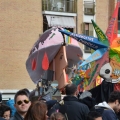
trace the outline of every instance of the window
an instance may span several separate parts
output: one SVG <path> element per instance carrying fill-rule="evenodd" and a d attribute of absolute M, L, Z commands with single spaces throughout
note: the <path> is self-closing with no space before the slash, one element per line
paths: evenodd
<path fill-rule="evenodd" d="M 93 27 L 92 23 L 83 23 L 82 26 L 82 33 L 85 35 L 89 36 L 93 36 Z M 84 52 L 86 53 L 90 53 L 91 51 L 91 49 L 89 47 L 85 46 L 84 47 Z"/>
<path fill-rule="evenodd" d="M 88 1 L 84 1 L 84 14 L 87 15 L 94 15 L 95 13 L 95 3 L 91 1 L 92 2 Z"/>
<path fill-rule="evenodd" d="M 76 13 L 77 13 L 77 0 L 42 0 L 42 11 L 48 11 L 61 12 Z"/>

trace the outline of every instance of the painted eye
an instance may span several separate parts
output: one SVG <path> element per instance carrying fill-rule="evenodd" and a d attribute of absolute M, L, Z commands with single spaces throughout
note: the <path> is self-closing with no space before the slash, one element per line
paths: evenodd
<path fill-rule="evenodd" d="M 112 73 L 112 68 L 110 64 L 108 63 L 107 63 L 101 67 L 99 75 L 104 78 L 110 78 L 110 77 Z"/>
<path fill-rule="evenodd" d="M 107 68 L 105 71 L 106 74 L 109 74 L 110 72 L 109 68 L 108 70 Z"/>

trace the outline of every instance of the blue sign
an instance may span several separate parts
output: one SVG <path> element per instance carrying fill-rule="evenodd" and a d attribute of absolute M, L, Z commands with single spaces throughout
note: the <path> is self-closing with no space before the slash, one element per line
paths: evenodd
<path fill-rule="evenodd" d="M 93 54 L 84 61 L 79 67 L 83 66 L 89 63 L 99 59 L 103 57 L 102 56 L 106 53 L 104 52 L 107 52 L 107 49 L 106 48 L 102 48 L 97 50 L 93 53 Z"/>
<path fill-rule="evenodd" d="M 73 33 L 63 30 L 59 30 L 60 32 L 69 36 L 75 39 L 85 45 L 95 50 L 102 48 L 108 48 L 108 47 L 100 42 L 99 41 L 97 38 L 89 36 L 79 34 Z"/>

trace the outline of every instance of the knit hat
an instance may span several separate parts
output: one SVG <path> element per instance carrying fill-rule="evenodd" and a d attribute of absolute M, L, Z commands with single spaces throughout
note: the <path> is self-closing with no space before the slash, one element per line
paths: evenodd
<path fill-rule="evenodd" d="M 80 95 L 80 99 L 82 99 L 86 97 L 92 97 L 92 95 L 89 91 L 85 91 Z"/>

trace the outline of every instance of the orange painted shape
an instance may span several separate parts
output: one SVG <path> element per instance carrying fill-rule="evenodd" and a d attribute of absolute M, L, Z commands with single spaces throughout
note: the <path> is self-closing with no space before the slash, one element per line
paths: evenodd
<path fill-rule="evenodd" d="M 48 70 L 49 66 L 49 62 L 48 57 L 46 52 L 45 52 L 42 62 L 42 69 L 44 70 Z"/>
<path fill-rule="evenodd" d="M 120 47 L 120 37 L 118 37 L 114 39 L 111 44 L 111 48 L 118 47 Z"/>

